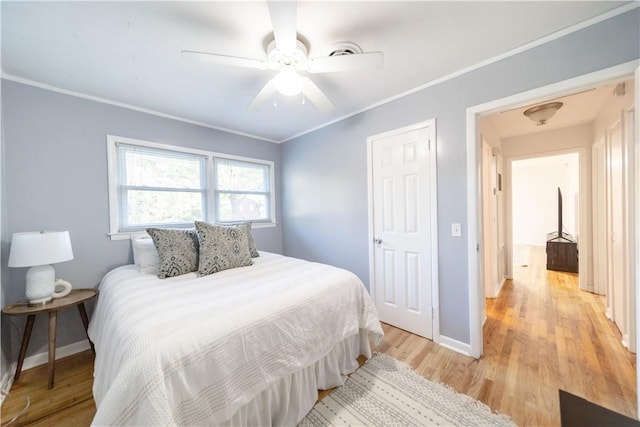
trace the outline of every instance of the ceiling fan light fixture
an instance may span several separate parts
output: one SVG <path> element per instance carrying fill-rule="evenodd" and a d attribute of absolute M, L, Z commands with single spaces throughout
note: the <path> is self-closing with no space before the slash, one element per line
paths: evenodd
<path fill-rule="evenodd" d="M 280 93 L 287 96 L 293 96 L 299 94 L 302 90 L 302 80 L 301 76 L 297 73 L 294 67 L 286 66 L 275 76 L 274 81 L 276 90 Z"/>
<path fill-rule="evenodd" d="M 552 118 L 559 109 L 563 106 L 563 102 L 552 102 L 543 104 L 532 107 L 524 111 L 523 114 L 539 126 L 546 124 L 548 120 Z"/>

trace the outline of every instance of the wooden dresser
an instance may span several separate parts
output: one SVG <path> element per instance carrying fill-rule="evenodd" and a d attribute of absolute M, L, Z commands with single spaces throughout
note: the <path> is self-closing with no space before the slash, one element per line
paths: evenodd
<path fill-rule="evenodd" d="M 547 234 L 546 252 L 547 256 L 547 270 L 561 271 L 577 273 L 578 271 L 578 254 L 577 243 L 573 236 L 565 233 L 560 237 L 557 232 L 554 232 Z"/>

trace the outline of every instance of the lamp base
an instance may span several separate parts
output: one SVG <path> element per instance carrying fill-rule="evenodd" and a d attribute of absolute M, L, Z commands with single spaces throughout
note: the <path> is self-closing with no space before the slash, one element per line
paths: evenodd
<path fill-rule="evenodd" d="M 48 302 L 50 301 L 55 290 L 55 269 L 50 265 L 42 265 L 38 266 L 34 266 L 28 269 L 26 275 L 26 296 L 30 305 L 37 305 Z"/>

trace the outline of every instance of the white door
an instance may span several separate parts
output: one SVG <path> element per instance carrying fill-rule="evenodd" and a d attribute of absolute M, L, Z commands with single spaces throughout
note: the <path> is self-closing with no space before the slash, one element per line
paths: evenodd
<path fill-rule="evenodd" d="M 435 200 L 434 170 L 435 158 L 429 151 L 430 139 L 435 142 L 433 125 L 370 139 L 371 156 L 373 223 L 373 296 L 381 321 L 430 339 L 433 335 L 432 322 L 432 277 L 434 272 L 432 238 L 435 234 L 432 230 L 433 209 Z"/>

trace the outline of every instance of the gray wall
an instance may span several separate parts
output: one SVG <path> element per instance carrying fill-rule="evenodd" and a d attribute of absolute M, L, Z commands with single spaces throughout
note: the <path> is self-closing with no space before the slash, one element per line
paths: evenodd
<path fill-rule="evenodd" d="M 467 222 L 466 109 L 472 106 L 640 58 L 639 9 L 634 10 L 530 50 L 397 100 L 283 144 L 282 157 L 284 245 L 285 254 L 340 266 L 355 272 L 365 283 L 369 283 L 367 215 L 366 137 L 432 118 L 437 123 L 437 136 L 440 334 L 464 343 L 470 343 L 467 254 L 468 236 L 464 226 Z M 454 222 L 463 224 L 463 238 L 451 238 L 450 226 Z"/>
<path fill-rule="evenodd" d="M 133 262 L 129 240 L 113 241 L 109 238 L 106 135 L 110 134 L 275 161 L 276 194 L 280 194 L 280 145 L 206 128 L 3 80 L 2 85 L 2 101 L 4 137 L 4 220 L 7 224 L 2 229 L 2 288 L 5 304 L 25 297 L 25 268 L 5 268 L 11 234 L 15 232 L 41 230 L 69 230 L 75 258 L 71 261 L 55 265 L 56 275 L 69 281 L 76 287 L 96 287 L 104 274 L 114 267 Z M 85 337 L 77 310 L 65 310 L 59 314 L 58 347 L 80 341 Z M 3 317 L 2 342 L 3 353 L 12 339 L 12 360 L 16 360 L 25 319 Z M 282 253 L 282 226 L 273 227 L 253 230 L 258 249 Z M 27 355 L 46 351 L 46 316 L 38 316 Z M 5 321 L 13 326 L 8 337 Z M 282 214 L 277 200 L 277 216 Z"/>

